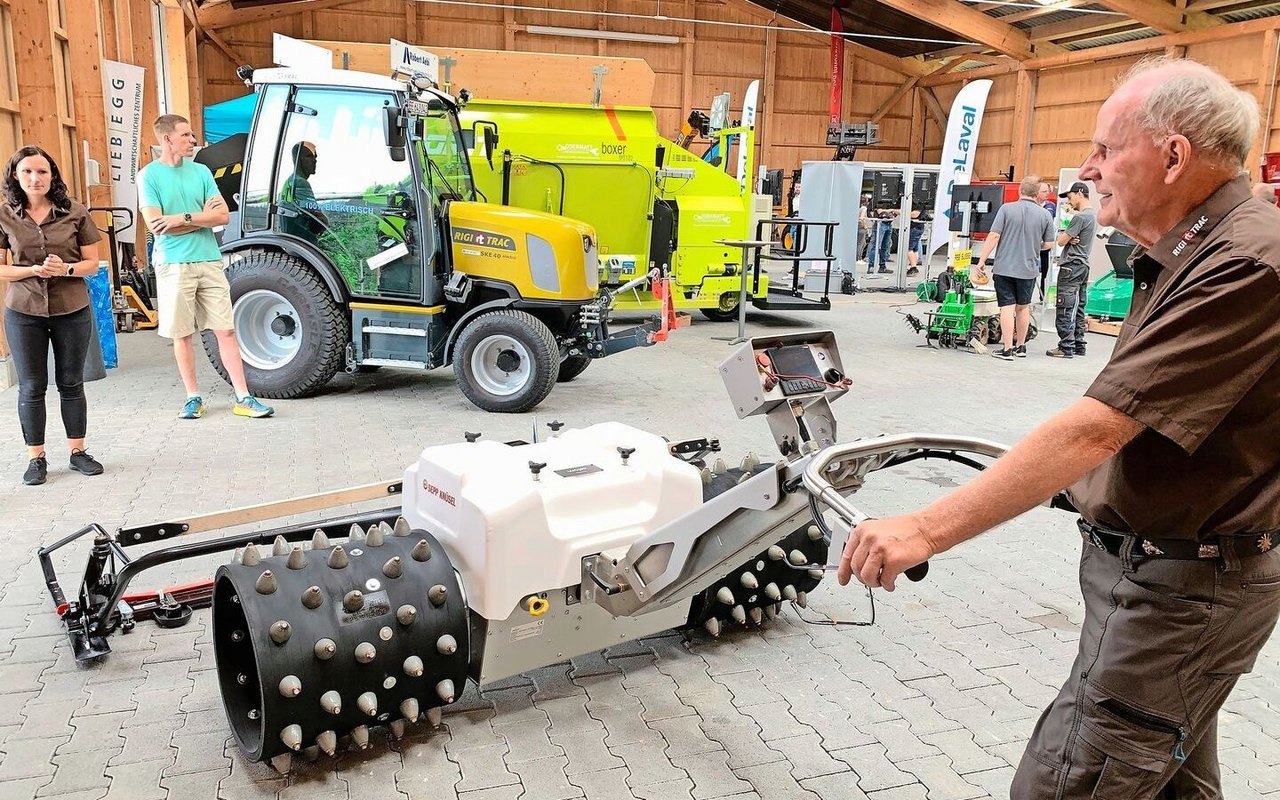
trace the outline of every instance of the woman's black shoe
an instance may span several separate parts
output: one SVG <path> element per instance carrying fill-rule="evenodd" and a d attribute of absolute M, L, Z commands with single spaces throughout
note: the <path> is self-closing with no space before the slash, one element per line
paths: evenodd
<path fill-rule="evenodd" d="M 102 474 L 103 470 L 103 466 L 86 451 L 77 449 L 71 453 L 69 463 L 71 469 L 87 476 L 93 476 Z"/>
<path fill-rule="evenodd" d="M 23 476 L 23 482 L 27 485 L 40 485 L 45 483 L 47 478 L 47 459 L 43 454 L 34 458 L 30 459 L 29 464 Z"/>

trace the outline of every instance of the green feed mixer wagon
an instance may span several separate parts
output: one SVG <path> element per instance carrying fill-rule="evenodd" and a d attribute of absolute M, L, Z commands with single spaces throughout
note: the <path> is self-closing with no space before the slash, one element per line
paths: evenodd
<path fill-rule="evenodd" d="M 599 237 L 600 285 L 613 288 L 645 275 L 652 267 L 668 266 L 675 310 L 698 309 L 711 320 L 736 319 L 743 271 L 741 249 L 721 244 L 716 240 L 768 238 L 772 208 L 768 197 L 755 195 L 722 166 L 716 166 L 659 135 L 652 108 L 472 99 L 462 114 L 462 125 L 480 134 L 488 127 L 500 131 L 500 143 L 494 150 L 479 145 L 470 153 L 476 186 L 491 202 L 567 216 L 594 225 Z M 756 308 L 828 310 L 829 300 L 771 286 L 766 271 L 748 276 L 748 299 Z M 614 297 L 615 311 L 659 309 L 661 301 L 643 286 Z M 730 136 L 749 151 L 754 147 L 754 131 L 747 126 L 708 133 L 727 152 Z"/>

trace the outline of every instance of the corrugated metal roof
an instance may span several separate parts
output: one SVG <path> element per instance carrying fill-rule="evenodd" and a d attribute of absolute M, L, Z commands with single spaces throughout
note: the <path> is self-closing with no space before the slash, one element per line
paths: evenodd
<path fill-rule="evenodd" d="M 1078 19 L 1087 15 L 1075 9 L 1067 9 L 1052 12 L 1029 19 L 1013 23 L 1015 27 L 1024 30 L 1029 30 L 1041 25 L 1070 20 Z"/>
<path fill-rule="evenodd" d="M 1222 12 L 1215 12 L 1215 15 L 1227 22 L 1237 22 L 1280 15 L 1280 2 L 1270 4 Z"/>
<path fill-rule="evenodd" d="M 1070 42 L 1062 45 L 1069 50 L 1082 50 L 1114 44 L 1152 38 L 1160 35 L 1158 31 L 1147 27 L 1141 27 L 1133 30 L 1113 33 Z"/>

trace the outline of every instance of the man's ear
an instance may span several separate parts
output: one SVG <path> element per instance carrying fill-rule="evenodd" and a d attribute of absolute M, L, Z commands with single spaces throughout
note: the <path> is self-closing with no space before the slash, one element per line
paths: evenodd
<path fill-rule="evenodd" d="M 1192 145 L 1186 137 L 1180 134 L 1176 134 L 1169 137 L 1163 147 L 1161 154 L 1165 161 L 1166 175 L 1164 181 L 1167 185 L 1176 182 L 1185 172 L 1189 167 L 1192 154 Z"/>

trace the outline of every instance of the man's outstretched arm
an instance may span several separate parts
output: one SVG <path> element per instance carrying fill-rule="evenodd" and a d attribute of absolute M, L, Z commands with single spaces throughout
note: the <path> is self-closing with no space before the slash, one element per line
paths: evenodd
<path fill-rule="evenodd" d="M 897 517 L 865 521 L 853 531 L 844 550 L 837 575 L 842 586 L 855 574 L 865 585 L 893 590 L 895 579 L 902 571 L 1035 507 L 1113 456 L 1145 428 L 1139 421 L 1087 396 L 1037 427 L 991 466 L 968 483 L 917 512 Z"/>

